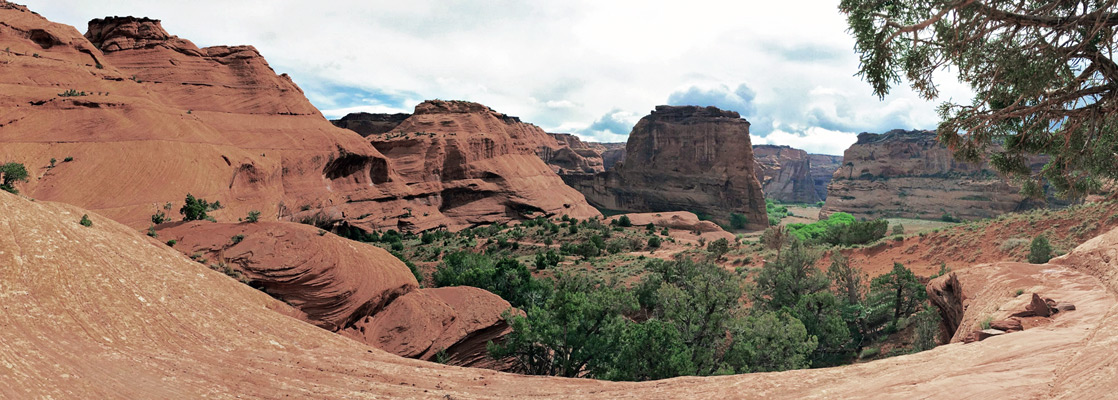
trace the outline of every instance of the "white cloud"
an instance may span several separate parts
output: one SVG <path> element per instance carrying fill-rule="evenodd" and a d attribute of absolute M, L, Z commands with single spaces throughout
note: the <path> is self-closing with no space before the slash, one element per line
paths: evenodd
<path fill-rule="evenodd" d="M 776 130 L 764 137 L 751 135 L 751 140 L 753 145 L 768 144 L 785 145 L 804 150 L 813 154 L 824 154 L 841 155 L 845 149 L 857 141 L 857 133 L 834 131 L 816 127 L 812 127 L 805 130 L 802 134 L 786 132 L 781 130 Z"/>
<path fill-rule="evenodd" d="M 283 0 L 240 2 L 201 0 L 186 2 L 123 0 L 101 2 L 62 0 L 24 0 L 33 11 L 84 31 L 88 19 L 110 15 L 135 15 L 162 19 L 166 30 L 203 46 L 249 44 L 256 46 L 278 72 L 290 73 L 315 105 L 331 112 L 359 107 L 411 110 L 415 99 L 443 98 L 476 101 L 552 131 L 589 129 L 606 116 L 621 111 L 639 118 L 677 93 L 697 87 L 709 93 L 725 87 L 727 104 L 756 107 L 749 119 L 755 125 L 799 133 L 814 127 L 837 131 L 877 131 L 894 128 L 928 128 L 935 125 L 934 103 L 923 101 L 904 86 L 882 102 L 872 95 L 870 86 L 853 76 L 859 66 L 844 19 L 833 0 L 804 0 L 793 6 L 780 2 L 695 0 L 690 2 L 643 0 L 532 2 L 504 0 L 470 2 L 366 0 L 318 2 Z M 940 81 L 944 96 L 966 101 L 970 92 L 948 79 Z M 580 133 L 591 138 L 616 140 L 628 130 L 598 129 Z M 748 100 L 735 90 L 745 83 L 755 96 Z"/>

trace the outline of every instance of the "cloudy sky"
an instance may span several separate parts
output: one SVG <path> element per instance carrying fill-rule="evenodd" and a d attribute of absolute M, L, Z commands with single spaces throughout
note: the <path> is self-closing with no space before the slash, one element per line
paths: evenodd
<path fill-rule="evenodd" d="M 546 1 L 416 0 L 402 1 L 208 0 L 180 1 L 122 0 L 18 0 L 51 20 L 76 26 L 84 32 L 89 19 L 111 15 L 145 16 L 162 20 L 167 30 L 200 46 L 250 44 L 258 48 L 277 72 L 290 74 L 329 119 L 351 112 L 408 112 L 424 98 L 472 100 L 554 132 L 569 132 L 596 141 L 623 141 L 633 125 L 657 105 L 711 105 L 740 112 L 751 124 L 754 143 L 784 144 L 818 153 L 841 154 L 859 132 L 881 132 L 895 128 L 932 130 L 937 124 L 936 102 L 926 102 L 903 86 L 882 101 L 872 95 L 870 86 L 854 76 L 858 64 L 843 16 L 836 11 L 837 1 L 658 1 L 580 0 Z M 952 79 L 940 79 L 943 99 L 968 100 L 971 94 Z"/>

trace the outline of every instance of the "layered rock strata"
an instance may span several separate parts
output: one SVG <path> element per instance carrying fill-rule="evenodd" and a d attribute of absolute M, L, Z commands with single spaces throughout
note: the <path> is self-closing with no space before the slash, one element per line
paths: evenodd
<path fill-rule="evenodd" d="M 815 203 L 820 200 L 816 192 L 812 174 L 811 160 L 805 151 L 786 146 L 766 145 L 757 145 L 752 147 L 756 164 L 756 170 L 766 198 L 787 203 Z"/>
<path fill-rule="evenodd" d="M 979 219 L 1035 207 L 1034 202 L 1019 194 L 1019 188 L 997 174 L 990 165 L 957 161 L 949 150 L 937 142 L 935 132 L 894 130 L 883 134 L 862 133 L 856 143 L 845 151 L 843 165 L 834 172 L 826 202 L 820 214 L 825 216 L 835 212 L 847 212 L 859 218 L 874 218 L 893 217 L 935 219 L 946 218 Z"/>
<path fill-rule="evenodd" d="M 749 229 L 759 229 L 767 226 L 763 193 L 756 174 L 749 134 L 749 123 L 736 113 L 711 107 L 679 106 L 657 106 L 653 112 L 639 121 L 629 136 L 625 152 L 625 160 L 604 173 L 568 178 L 567 182 L 584 194 L 591 203 L 605 209 L 634 212 L 675 211 L 689 211 L 705 214 L 723 224 L 728 224 L 732 213 L 744 215 Z"/>

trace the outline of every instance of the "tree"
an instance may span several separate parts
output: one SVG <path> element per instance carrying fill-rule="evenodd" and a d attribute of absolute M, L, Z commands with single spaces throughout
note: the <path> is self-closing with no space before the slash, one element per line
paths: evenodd
<path fill-rule="evenodd" d="M 745 229 L 748 224 L 748 219 L 745 215 L 737 213 L 730 213 L 730 222 L 731 228 L 736 230 Z"/>
<path fill-rule="evenodd" d="M 735 340 L 727 352 L 724 372 L 731 373 L 764 372 L 803 368 L 810 366 L 809 356 L 816 347 L 818 339 L 809 335 L 803 324 L 795 318 L 785 313 L 765 312 L 737 320 L 731 332 Z"/>
<path fill-rule="evenodd" d="M 834 292 L 849 304 L 861 304 L 866 288 L 867 274 L 856 268 L 851 267 L 848 257 L 836 250 L 831 253 L 831 264 L 827 271 L 827 275 L 833 286 Z"/>
<path fill-rule="evenodd" d="M 180 213 L 184 216 L 183 221 L 205 220 L 208 219 L 207 211 L 210 209 L 210 204 L 205 200 L 196 198 L 190 194 L 187 194 L 184 205 L 180 209 Z"/>
<path fill-rule="evenodd" d="M 713 241 L 708 244 L 707 249 L 712 255 L 716 259 L 721 259 L 729 250 L 729 241 L 725 238 L 720 238 L 720 239 Z"/>
<path fill-rule="evenodd" d="M 618 337 L 617 352 L 608 371 L 602 378 L 613 380 L 641 381 L 662 379 L 693 374 L 695 370 L 692 360 L 691 349 L 687 347 L 675 325 L 653 318 L 641 323 L 628 323 L 623 325 L 624 329 Z"/>
<path fill-rule="evenodd" d="M 1033 239 L 1030 245 L 1030 251 L 1028 255 L 1028 262 L 1035 264 L 1043 264 L 1048 262 L 1051 258 L 1052 249 L 1045 235 L 1040 235 Z"/>
<path fill-rule="evenodd" d="M 888 305 L 893 312 L 892 322 L 894 326 L 900 318 L 910 315 L 917 311 L 918 307 L 926 298 L 925 287 L 918 280 L 913 272 L 900 263 L 895 262 L 893 270 L 874 279 L 871 284 L 872 291 L 874 292 L 873 301 L 880 305 Z"/>
<path fill-rule="evenodd" d="M 755 278 L 754 285 L 751 295 L 754 302 L 754 307 L 774 311 L 779 311 L 785 308 L 791 309 L 795 307 L 803 295 L 827 289 L 830 285 L 825 275 L 813 265 L 818 258 L 818 252 L 806 246 L 799 240 L 792 240 L 785 250 L 783 256 L 774 261 L 765 263 L 760 272 Z"/>
<path fill-rule="evenodd" d="M 1118 66 L 1112 58 L 1118 46 L 1115 36 L 1118 26 L 1117 0 L 1080 1 L 956 0 L 842 0 L 838 9 L 846 15 L 861 63 L 858 74 L 872 85 L 874 93 L 882 98 L 905 77 L 916 92 L 930 101 L 940 95 L 933 79 L 935 72 L 952 68 L 976 93 L 970 104 L 944 103 L 938 108 L 942 121 L 937 130 L 938 139 L 954 151 L 957 158 L 973 161 L 988 156 L 997 170 L 1028 179 L 1025 192 L 1040 196 L 1043 181 L 1051 183 L 1060 194 L 1077 195 L 1096 187 L 1096 178 L 1118 179 L 1118 91 Z M 1039 173 L 1029 169 L 1028 154 L 1046 154 L 1052 157 Z"/>
<path fill-rule="evenodd" d="M 18 190 L 14 186 L 15 182 L 28 181 L 28 172 L 23 164 L 12 162 L 10 162 L 0 165 L 0 174 L 3 176 L 0 180 L 0 189 L 10 192 L 14 194 L 18 194 Z"/>
<path fill-rule="evenodd" d="M 255 223 L 259 221 L 259 218 L 261 214 L 261 212 L 257 210 L 250 210 L 245 220 L 245 221 L 251 223 Z"/>
<path fill-rule="evenodd" d="M 631 227 L 632 223 L 630 219 L 627 215 L 623 215 L 617 219 L 616 222 L 617 226 L 624 227 Z"/>

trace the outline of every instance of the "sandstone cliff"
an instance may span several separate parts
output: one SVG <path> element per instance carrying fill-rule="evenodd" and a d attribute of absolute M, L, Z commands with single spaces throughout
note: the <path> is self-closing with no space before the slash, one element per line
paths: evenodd
<path fill-rule="evenodd" d="M 811 160 L 805 151 L 786 146 L 766 145 L 754 145 L 753 150 L 756 166 L 756 170 L 766 198 L 787 203 L 816 203 L 820 199 L 816 193 L 814 183 L 811 174 Z"/>
<path fill-rule="evenodd" d="M 763 193 L 756 175 L 749 135 L 749 124 L 736 113 L 709 107 L 681 106 L 657 106 L 653 112 L 639 121 L 629 136 L 625 152 L 625 161 L 600 174 L 569 177 L 568 183 L 586 195 L 588 201 L 604 209 L 637 212 L 662 211 L 692 211 L 706 214 L 726 225 L 732 212 L 745 215 L 749 229 L 759 229 L 767 226 Z"/>
<path fill-rule="evenodd" d="M 1032 202 L 1019 194 L 1019 189 L 1002 178 L 989 165 L 960 162 L 954 159 L 951 152 L 937 142 L 934 132 L 893 130 L 884 134 L 863 133 L 844 155 L 844 163 L 834 174 L 822 215 L 828 215 L 835 212 L 848 212 L 859 218 L 903 217 L 910 218 L 938 219 L 945 215 L 963 219 L 985 218 L 1032 207 Z"/>
<path fill-rule="evenodd" d="M 331 120 L 331 123 L 338 127 L 354 131 L 365 137 L 375 134 L 385 133 L 393 130 L 411 115 L 406 113 L 386 114 L 365 113 L 351 113 L 337 120 Z"/>
<path fill-rule="evenodd" d="M 287 75 L 277 75 L 252 46 L 200 48 L 165 31 L 158 20 L 126 17 L 92 20 L 85 37 L 71 27 L 51 22 L 18 6 L 0 8 L 0 63 L 4 66 L 0 78 L 0 160 L 24 163 L 31 173 L 31 180 L 16 187 L 36 199 L 61 201 L 89 208 L 137 228 L 147 227 L 150 216 L 169 202 L 176 211 L 187 193 L 226 206 L 213 214 L 220 220 L 233 220 L 257 209 L 265 220 L 298 220 L 314 216 L 347 222 L 363 229 L 414 229 L 439 226 L 455 227 L 516 219 L 522 214 L 505 206 L 585 217 L 596 213 L 575 193 L 540 199 L 539 192 L 566 190 L 553 174 L 538 178 L 531 169 L 515 172 L 530 184 L 508 187 L 498 182 L 480 186 L 501 200 L 489 203 L 472 202 L 468 190 L 441 199 L 439 191 L 413 185 L 428 179 L 405 179 L 373 145 L 355 133 L 333 126 L 314 108 Z M 429 214 L 407 214 L 409 207 Z M 438 209 L 458 210 L 443 215 Z"/>
<path fill-rule="evenodd" d="M 820 200 L 825 200 L 827 197 L 827 189 L 837 169 L 843 164 L 843 160 L 842 156 L 838 156 L 815 154 L 809 154 L 808 157 L 811 164 L 811 169 L 810 174 L 814 183 L 815 190 Z"/>
<path fill-rule="evenodd" d="M 566 214 L 576 218 L 585 218 L 600 215 L 597 210 L 587 204 L 582 194 L 567 186 L 538 155 L 544 149 L 558 148 L 554 139 L 537 127 L 478 104 L 469 102 L 433 100 L 418 104 L 414 114 L 390 132 L 368 136 L 372 145 L 389 159 L 401 180 L 407 183 L 412 194 L 398 224 L 412 230 L 423 230 L 447 225 L 447 220 L 455 222 L 449 228 L 456 229 L 475 225 L 513 220 L 545 215 Z"/>

